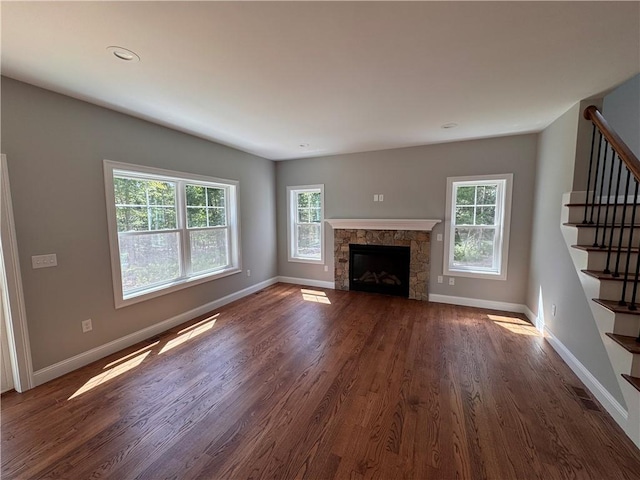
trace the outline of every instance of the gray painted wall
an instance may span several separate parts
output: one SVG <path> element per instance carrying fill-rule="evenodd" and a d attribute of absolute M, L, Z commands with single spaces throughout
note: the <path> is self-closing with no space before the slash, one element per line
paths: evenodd
<path fill-rule="evenodd" d="M 2 77 L 2 153 L 7 153 L 34 368 L 37 370 L 197 307 L 277 275 L 275 213 L 275 167 L 273 162 L 106 109 Z M 243 269 L 251 269 L 252 275 L 249 279 L 244 272 L 116 310 L 113 298 L 102 165 L 103 159 L 157 167 L 236 180 L 240 182 L 241 239 Z M 57 253 L 58 267 L 35 270 L 31 269 L 31 255 Z M 88 318 L 93 319 L 93 332 L 82 334 L 80 322 Z"/>
<path fill-rule="evenodd" d="M 602 111 L 605 118 L 611 127 L 619 134 L 623 141 L 627 144 L 637 157 L 640 157 L 640 73 L 626 82 L 604 97 L 603 107 Z"/>
<path fill-rule="evenodd" d="M 593 124 L 589 121 L 584 120 L 583 113 L 588 106 L 594 105 L 602 112 L 602 98 L 592 98 L 583 100 L 580 104 L 580 120 L 577 126 L 577 134 L 573 135 L 575 142 L 574 146 L 575 150 L 574 161 L 572 165 L 573 171 L 573 187 L 566 191 L 586 191 L 587 189 L 592 142 L 594 141 L 593 132 Z M 595 146 L 597 147 L 597 138 Z"/>
<path fill-rule="evenodd" d="M 578 134 L 591 124 L 582 118 L 582 112 L 591 102 L 584 102 L 574 106 L 539 135 L 537 166 L 535 176 L 536 180 L 529 280 L 526 305 L 536 314 L 543 317 L 546 326 L 600 382 L 618 401 L 625 403 L 589 306 L 589 302 L 582 287 L 561 232 L 562 194 L 572 191 L 577 140 L 591 142 L 591 137 Z M 555 318 L 551 313 L 552 303 L 558 307 Z"/>
<path fill-rule="evenodd" d="M 514 173 L 511 233 L 507 281 L 473 279 L 456 277 L 456 286 L 435 283 L 437 275 L 442 275 L 443 242 L 436 242 L 436 234 L 444 232 L 442 223 L 435 227 L 432 237 L 430 293 L 449 295 L 523 304 L 525 300 L 529 256 L 537 135 L 532 134 L 408 148 L 278 162 L 276 166 L 277 176 L 278 263 L 279 275 L 328 281 L 333 281 L 333 230 L 326 226 L 326 263 L 330 271 L 324 272 L 323 266 L 289 262 L 287 256 L 286 231 L 286 187 L 311 184 L 325 184 L 325 218 L 415 218 L 444 219 L 446 182 L 448 176 L 458 176 L 507 173 Z M 384 202 L 372 202 L 375 193 L 384 193 Z"/>

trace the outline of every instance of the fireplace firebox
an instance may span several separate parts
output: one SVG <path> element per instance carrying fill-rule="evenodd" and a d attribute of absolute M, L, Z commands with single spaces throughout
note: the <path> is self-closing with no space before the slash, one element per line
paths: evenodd
<path fill-rule="evenodd" d="M 410 248 L 405 246 L 394 246 L 349 244 L 349 278 L 350 282 L 349 289 L 358 291 L 371 292 L 404 297 L 409 297 Z"/>

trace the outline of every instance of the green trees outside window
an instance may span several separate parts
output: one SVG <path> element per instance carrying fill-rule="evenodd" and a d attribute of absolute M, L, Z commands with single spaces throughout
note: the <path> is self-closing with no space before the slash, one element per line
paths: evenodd
<path fill-rule="evenodd" d="M 321 207 L 321 195 L 319 191 L 317 192 L 302 192 L 297 194 L 297 253 L 299 257 L 316 258 L 320 259 L 321 249 L 321 220 L 322 216 Z"/>
<path fill-rule="evenodd" d="M 498 184 L 456 186 L 455 195 L 454 262 L 454 266 L 471 266 L 487 268 L 492 268 L 495 262 L 495 247 L 497 196 Z"/>
<path fill-rule="evenodd" d="M 122 284 L 123 292 L 126 293 L 180 277 L 181 272 L 180 263 L 180 240 L 177 232 L 165 232 L 177 229 L 176 192 L 176 184 L 171 182 L 121 177 L 114 177 L 114 191 L 119 243 Z"/>
<path fill-rule="evenodd" d="M 447 216 L 445 220 L 445 249 L 443 273 L 448 275 L 499 280 L 506 280 L 509 245 L 509 231 L 512 193 L 513 173 L 447 178 Z"/>
<path fill-rule="evenodd" d="M 189 232 L 191 252 L 191 265 L 194 272 L 200 272 L 224 266 L 228 263 L 228 229 L 211 227 L 227 227 L 225 188 L 218 188 L 187 184 L 186 191 L 187 225 L 189 229 L 208 229 Z"/>

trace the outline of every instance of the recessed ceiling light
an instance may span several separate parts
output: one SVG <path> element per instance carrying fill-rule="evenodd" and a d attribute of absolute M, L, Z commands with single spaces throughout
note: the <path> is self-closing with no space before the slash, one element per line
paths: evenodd
<path fill-rule="evenodd" d="M 442 129 L 450 129 L 455 128 L 459 125 L 457 123 L 451 122 L 450 123 L 446 123 L 441 126 Z"/>
<path fill-rule="evenodd" d="M 120 60 L 128 62 L 136 62 L 140 61 L 140 57 L 134 52 L 128 49 L 122 47 L 116 46 L 110 46 L 106 49 L 117 58 Z"/>

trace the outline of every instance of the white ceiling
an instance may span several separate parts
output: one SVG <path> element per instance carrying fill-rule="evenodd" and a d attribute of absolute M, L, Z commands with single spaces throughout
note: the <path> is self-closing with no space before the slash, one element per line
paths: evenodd
<path fill-rule="evenodd" d="M 137 116 L 271 159 L 285 159 L 410 146 L 541 130 L 576 102 L 617 85 L 640 71 L 640 2 L 154 2 L 2 2 L 2 74 L 23 81 Z M 128 63 L 115 59 L 105 48 L 116 44 L 140 54 L 140 63 Z M 441 129 L 442 123 L 458 122 L 456 129 Z"/>

